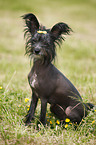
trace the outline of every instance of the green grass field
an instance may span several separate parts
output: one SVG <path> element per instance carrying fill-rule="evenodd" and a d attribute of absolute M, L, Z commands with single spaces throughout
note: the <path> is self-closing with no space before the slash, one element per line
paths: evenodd
<path fill-rule="evenodd" d="M 56 67 L 61 71 L 69 78 L 79 91 L 85 103 L 86 102 L 93 102 L 96 106 L 96 0 L 58 0 L 41 0 L 0 0 L 0 145 L 49 145 L 96 145 L 96 108 L 88 114 L 88 115 L 75 130 L 73 124 L 69 123 L 66 125 L 60 125 L 58 120 L 53 116 L 51 114 L 48 105 L 47 114 L 47 126 L 44 128 L 42 124 L 37 129 L 36 123 L 39 119 L 40 107 L 40 102 L 38 105 L 35 115 L 36 119 L 32 122 L 32 126 L 24 126 L 23 120 L 29 108 L 31 97 L 31 90 L 27 80 L 27 76 L 31 68 L 30 61 L 28 57 L 24 56 L 25 50 L 25 41 L 23 37 L 23 33 L 24 23 L 20 16 L 26 13 L 31 12 L 37 16 L 41 23 L 50 28 L 56 23 L 62 21 L 69 24 L 73 31 L 72 35 L 68 36 L 63 44 L 61 48 L 57 47 L 57 57 L 55 61 Z"/>

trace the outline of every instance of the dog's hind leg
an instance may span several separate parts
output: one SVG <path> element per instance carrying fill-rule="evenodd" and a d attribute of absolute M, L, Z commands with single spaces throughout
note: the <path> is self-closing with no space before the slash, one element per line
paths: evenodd
<path fill-rule="evenodd" d="M 71 106 L 68 106 L 65 111 L 65 112 L 67 116 L 71 121 L 75 123 L 76 121 L 78 125 L 81 121 L 82 119 L 82 117 L 84 115 L 79 114 L 81 113 L 76 110 L 78 109 Z M 82 111 L 82 110 L 81 109 L 81 111 Z"/>
<path fill-rule="evenodd" d="M 60 119 L 61 120 L 65 120 L 67 116 L 66 115 L 63 108 L 59 105 L 57 104 L 52 104 L 50 107 L 50 111 L 56 115 L 56 117 Z"/>
<path fill-rule="evenodd" d="M 64 122 L 66 118 L 68 118 L 73 122 L 75 123 L 76 121 L 78 125 L 82 119 L 83 114 L 82 116 L 81 114 L 83 113 L 80 114 L 77 110 L 78 109 L 71 106 L 68 106 L 64 111 L 63 107 L 59 106 L 61 105 L 55 104 L 53 105 L 51 105 L 50 110 L 50 111 L 56 115 L 56 118 L 57 116 L 60 120 L 64 120 Z"/>

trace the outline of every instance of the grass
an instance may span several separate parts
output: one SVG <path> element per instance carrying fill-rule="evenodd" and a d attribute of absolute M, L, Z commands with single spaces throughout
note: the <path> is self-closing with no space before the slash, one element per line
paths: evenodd
<path fill-rule="evenodd" d="M 64 73 L 73 83 L 79 91 L 83 98 L 84 102 L 91 102 L 96 104 L 96 38 L 96 4 L 95 0 L 70 0 L 66 1 L 50 0 L 34 0 L 36 1 L 30 0 L 27 1 L 23 0 L 19 0 L 15 1 L 11 0 L 0 0 L 0 64 L 0 126 L 0 145 L 14 145 L 41 144 L 49 144 L 70 145 L 68 144 L 84 145 L 88 144 L 95 145 L 96 143 L 96 113 L 94 110 L 90 112 L 88 116 L 83 120 L 76 130 L 74 129 L 74 125 L 69 122 L 67 126 L 57 123 L 60 121 L 51 114 L 48 105 L 47 117 L 47 125 L 45 129 L 41 123 L 38 130 L 36 125 L 40 112 L 40 101 L 35 114 L 36 119 L 32 122 L 32 126 L 28 127 L 24 125 L 23 120 L 28 110 L 31 98 L 31 91 L 27 80 L 27 76 L 31 68 L 30 64 L 30 60 L 24 54 L 24 45 L 25 41 L 23 38 L 23 28 L 24 24 L 20 16 L 26 13 L 31 12 L 37 15 L 41 23 L 42 23 L 48 27 L 52 27 L 56 23 L 63 20 L 71 26 L 74 32 L 71 36 L 67 37 L 66 41 L 62 44 L 62 48 L 57 48 L 57 57 L 55 63 L 56 67 Z"/>

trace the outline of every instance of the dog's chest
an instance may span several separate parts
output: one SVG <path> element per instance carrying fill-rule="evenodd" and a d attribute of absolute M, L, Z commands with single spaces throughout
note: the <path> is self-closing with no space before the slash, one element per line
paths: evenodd
<path fill-rule="evenodd" d="M 32 77 L 30 79 L 30 84 L 32 88 L 36 88 L 38 85 L 37 74 L 35 73 L 33 73 Z"/>

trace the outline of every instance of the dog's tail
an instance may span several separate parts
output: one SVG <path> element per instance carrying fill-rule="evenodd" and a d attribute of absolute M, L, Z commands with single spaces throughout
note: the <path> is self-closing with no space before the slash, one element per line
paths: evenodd
<path fill-rule="evenodd" d="M 87 110 L 89 110 L 93 109 L 94 105 L 91 103 L 85 103 Z"/>

